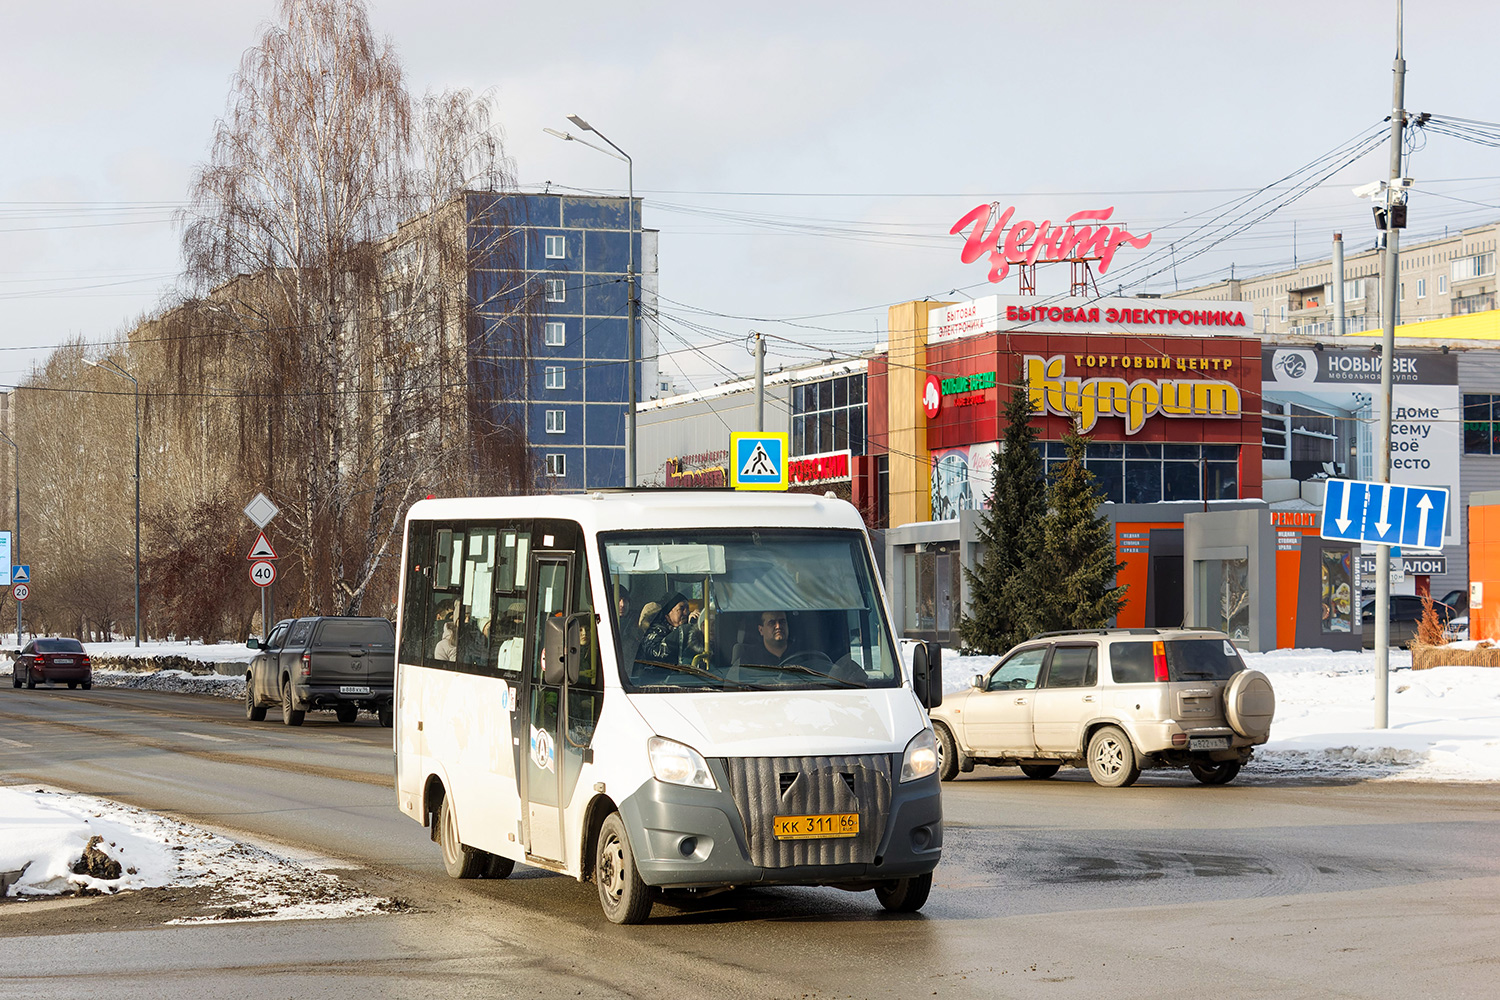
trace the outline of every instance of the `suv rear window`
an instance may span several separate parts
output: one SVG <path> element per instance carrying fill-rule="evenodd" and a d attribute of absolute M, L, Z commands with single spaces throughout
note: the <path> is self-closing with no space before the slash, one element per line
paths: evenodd
<path fill-rule="evenodd" d="M 1226 639 L 1174 639 L 1164 641 L 1170 681 L 1213 680 L 1226 680 L 1245 668 L 1237 650 Z M 1155 680 L 1152 641 L 1113 642 L 1109 648 L 1112 680 L 1116 683 L 1149 683 Z"/>
<path fill-rule="evenodd" d="M 392 645 L 394 641 L 393 625 L 383 619 L 371 619 L 367 620 L 335 620 L 325 621 L 317 636 L 317 643 L 324 645 Z"/>
<path fill-rule="evenodd" d="M 83 653 L 83 647 L 77 639 L 57 638 L 55 639 L 38 639 L 35 643 L 35 651 L 39 653 Z"/>

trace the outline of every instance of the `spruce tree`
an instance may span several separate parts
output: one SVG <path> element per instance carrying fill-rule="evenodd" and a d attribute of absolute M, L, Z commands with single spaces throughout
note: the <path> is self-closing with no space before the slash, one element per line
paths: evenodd
<path fill-rule="evenodd" d="M 1031 422 L 1034 413 L 1025 381 L 1014 386 L 1005 409 L 1006 427 L 1000 454 L 996 458 L 991 494 L 979 524 L 979 539 L 984 546 L 973 570 L 965 569 L 971 614 L 965 614 L 960 620 L 960 632 L 965 648 L 978 653 L 999 654 L 1034 633 L 1034 568 L 1041 551 L 1043 516 L 1045 512 L 1045 485 L 1042 461 L 1036 446 L 1036 432 Z"/>
<path fill-rule="evenodd" d="M 1103 498 L 1084 462 L 1088 440 L 1074 428 L 1063 436 L 1068 459 L 1054 467 L 1047 489 L 1041 558 L 1035 578 L 1040 631 L 1101 628 L 1123 607 L 1126 587 L 1109 585 L 1124 563 L 1117 563 L 1108 520 L 1097 513 Z"/>

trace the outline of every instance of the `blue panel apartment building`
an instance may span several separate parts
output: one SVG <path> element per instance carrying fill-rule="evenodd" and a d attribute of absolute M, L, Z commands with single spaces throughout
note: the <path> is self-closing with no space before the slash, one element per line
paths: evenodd
<path fill-rule="evenodd" d="M 636 285 L 636 399 L 657 382 L 657 232 L 640 229 L 640 199 L 627 209 L 628 199 L 529 193 L 468 192 L 465 196 L 471 365 L 493 373 L 489 419 L 522 432 L 532 453 L 537 492 L 565 492 L 626 485 L 625 420 L 628 405 L 627 278 L 633 232 Z"/>

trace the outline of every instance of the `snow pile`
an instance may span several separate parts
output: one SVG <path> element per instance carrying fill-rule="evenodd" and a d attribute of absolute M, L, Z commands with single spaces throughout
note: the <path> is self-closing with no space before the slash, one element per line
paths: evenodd
<path fill-rule="evenodd" d="M 400 909 L 399 903 L 364 894 L 331 875 L 208 831 L 114 802 L 68 792 L 0 786 L 0 896 L 19 898 L 71 894 L 92 895 L 155 887 L 207 887 L 212 889 L 216 913 L 175 922 L 326 918 Z M 119 864 L 118 878 L 100 877 L 76 870 L 89 847 Z"/>

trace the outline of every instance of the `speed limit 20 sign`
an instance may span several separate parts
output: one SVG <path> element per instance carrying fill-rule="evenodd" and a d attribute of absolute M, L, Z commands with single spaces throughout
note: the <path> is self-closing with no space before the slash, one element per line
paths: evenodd
<path fill-rule="evenodd" d="M 19 602 L 24 602 L 29 596 L 29 586 L 23 583 L 14 585 L 13 593 L 14 599 Z"/>
<path fill-rule="evenodd" d="M 276 575 L 276 569 L 272 562 L 261 560 L 252 564 L 249 572 L 251 581 L 261 588 L 269 586 L 274 582 Z"/>

